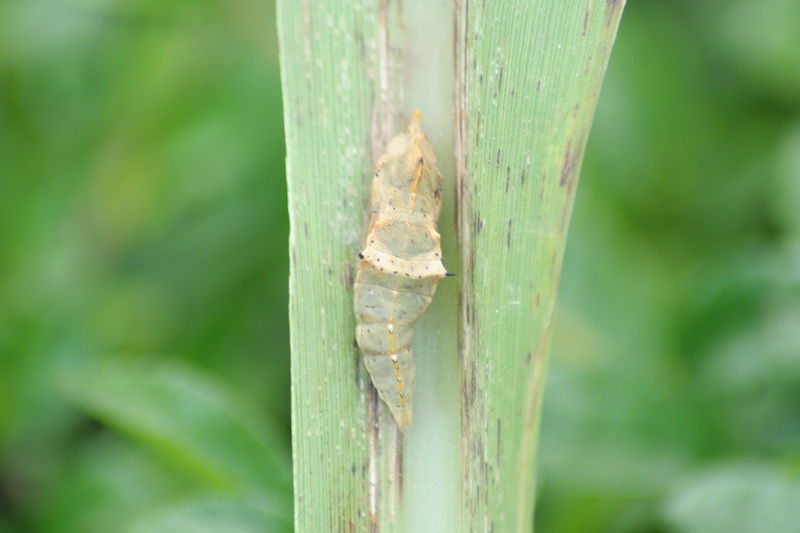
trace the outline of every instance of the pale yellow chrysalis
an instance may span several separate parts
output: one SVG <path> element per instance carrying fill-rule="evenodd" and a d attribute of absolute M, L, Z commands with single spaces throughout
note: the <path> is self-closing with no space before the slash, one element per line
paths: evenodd
<path fill-rule="evenodd" d="M 441 261 L 440 237 L 436 225 L 441 205 L 442 179 L 430 141 L 420 128 L 421 112 L 416 112 L 407 129 L 390 141 L 386 151 L 377 162 L 371 195 L 372 212 L 354 286 L 354 304 L 357 321 L 356 338 L 374 385 L 383 401 L 387 404 L 400 428 L 405 429 L 411 425 L 415 370 L 411 347 L 415 322 L 428 306 L 439 282 L 447 273 Z"/>

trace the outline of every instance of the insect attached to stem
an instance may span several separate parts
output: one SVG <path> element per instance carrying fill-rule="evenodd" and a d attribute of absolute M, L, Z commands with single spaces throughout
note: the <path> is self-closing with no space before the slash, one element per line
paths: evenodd
<path fill-rule="evenodd" d="M 383 401 L 387 404 L 398 426 L 404 430 L 412 423 L 412 407 L 415 378 L 415 368 L 411 348 L 414 324 L 430 303 L 439 281 L 449 274 L 442 264 L 440 238 L 437 228 L 437 221 L 442 201 L 442 177 L 437 167 L 432 145 L 421 129 L 421 113 L 417 111 L 406 130 L 391 140 L 385 152 L 378 160 L 371 194 L 372 212 L 354 286 L 354 305 L 357 321 L 356 338 L 374 385 Z"/>

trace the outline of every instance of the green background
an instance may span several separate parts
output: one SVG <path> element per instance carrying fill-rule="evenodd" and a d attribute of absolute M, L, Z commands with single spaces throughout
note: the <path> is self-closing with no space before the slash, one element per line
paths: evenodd
<path fill-rule="evenodd" d="M 287 221 L 280 88 L 272 2 L 257 0 L 8 0 L 0 3 L 0 531 L 94 532 L 289 531 L 291 526 L 287 288 Z M 565 263 L 542 428 L 537 525 L 539 532 L 799 532 L 800 496 L 800 4 L 794 0 L 631 1 L 626 9 L 589 141 Z"/>

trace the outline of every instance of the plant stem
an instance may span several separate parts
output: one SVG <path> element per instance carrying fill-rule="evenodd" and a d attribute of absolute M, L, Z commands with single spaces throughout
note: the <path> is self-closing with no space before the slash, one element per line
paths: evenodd
<path fill-rule="evenodd" d="M 534 465 L 543 378 L 563 253 L 580 163 L 623 2 L 591 0 L 582 3 L 548 0 L 526 3 L 407 0 L 403 2 L 278 0 L 278 16 L 287 142 L 291 264 L 290 294 L 295 510 L 296 531 L 531 531 Z M 458 275 L 441 283 L 433 303 L 416 325 L 414 345 L 418 371 L 414 426 L 402 435 L 374 391 L 353 342 L 352 273 L 367 221 L 373 162 L 416 109 L 423 110 L 423 127 L 433 142 L 445 181 L 445 200 L 440 220 L 445 265 Z"/>

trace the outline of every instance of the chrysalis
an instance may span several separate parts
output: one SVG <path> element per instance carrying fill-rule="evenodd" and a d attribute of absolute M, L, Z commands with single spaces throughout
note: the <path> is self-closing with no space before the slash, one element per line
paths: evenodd
<path fill-rule="evenodd" d="M 436 225 L 442 199 L 442 179 L 431 144 L 420 125 L 421 113 L 417 111 L 407 129 L 390 141 L 386 151 L 377 162 L 371 194 L 372 212 L 354 286 L 354 304 L 357 321 L 356 338 L 374 385 L 391 411 L 398 426 L 403 430 L 411 425 L 415 370 L 411 347 L 415 322 L 428 306 L 439 282 L 447 273 L 441 261 L 440 237 Z"/>

